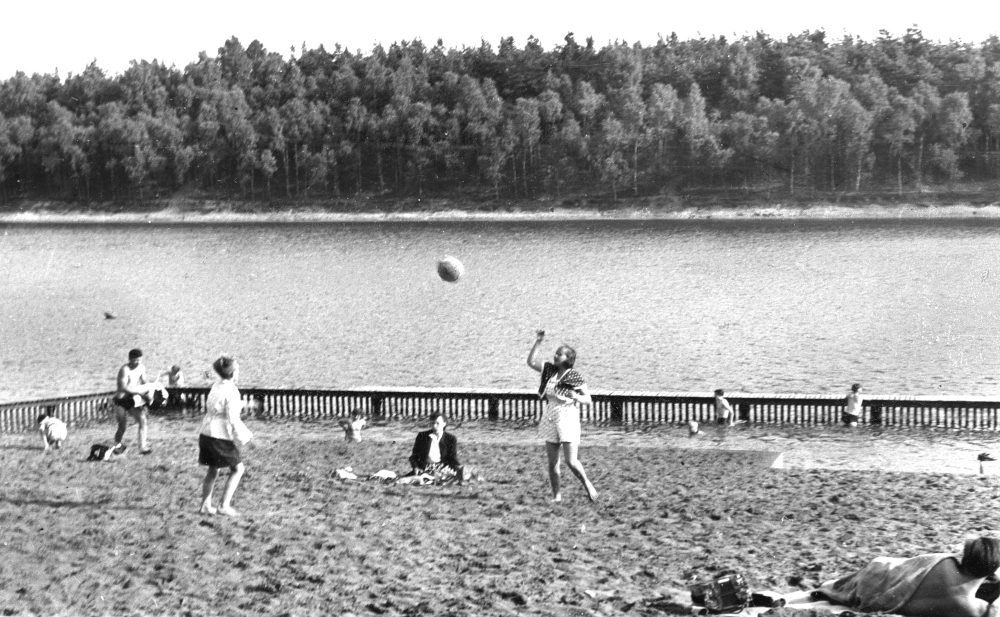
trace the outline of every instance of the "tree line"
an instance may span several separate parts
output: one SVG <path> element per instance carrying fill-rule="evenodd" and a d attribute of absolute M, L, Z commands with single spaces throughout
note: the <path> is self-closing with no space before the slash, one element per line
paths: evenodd
<path fill-rule="evenodd" d="M 532 36 L 521 49 L 510 39 L 457 49 L 404 41 L 366 53 L 303 47 L 287 59 L 254 41 L 247 47 L 231 37 L 213 58 L 203 52 L 182 70 L 155 62 L 135 61 L 120 75 L 110 77 L 94 63 L 78 75 L 18 74 L 0 83 L 0 200 L 42 198 L 78 201 L 141 200 L 193 188 L 219 196 L 253 200 L 321 198 L 374 194 L 416 197 L 465 191 L 495 198 L 555 198 L 590 191 L 612 198 L 761 187 L 787 192 L 921 189 L 929 184 L 1000 178 L 1000 40 L 994 35 L 981 44 L 930 41 L 914 26 L 899 38 L 884 31 L 872 42 L 849 36 L 831 42 L 821 29 L 777 40 L 761 33 L 731 41 L 723 36 L 680 41 L 675 35 L 648 46 L 617 41 L 598 49 L 591 38 L 580 45 L 571 33 L 550 51 Z"/>

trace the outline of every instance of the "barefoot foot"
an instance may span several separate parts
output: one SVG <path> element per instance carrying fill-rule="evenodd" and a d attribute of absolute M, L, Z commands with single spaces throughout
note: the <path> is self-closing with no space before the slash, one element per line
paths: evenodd
<path fill-rule="evenodd" d="M 199 511 L 200 514 L 207 515 L 215 515 L 218 509 L 210 505 L 203 505 Z"/>
<path fill-rule="evenodd" d="M 236 510 L 229 506 L 219 507 L 218 512 L 219 514 L 232 517 L 236 517 L 239 516 Z"/>

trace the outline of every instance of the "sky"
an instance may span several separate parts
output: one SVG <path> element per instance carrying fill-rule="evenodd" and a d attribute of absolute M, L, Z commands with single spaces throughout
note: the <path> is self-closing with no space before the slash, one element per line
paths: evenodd
<path fill-rule="evenodd" d="M 569 31 L 581 45 L 590 36 L 598 47 L 616 40 L 650 45 L 674 32 L 682 39 L 722 35 L 736 37 L 761 31 L 777 39 L 805 31 L 824 29 L 832 40 L 847 34 L 873 41 L 883 29 L 898 37 L 915 23 L 929 40 L 945 42 L 952 40 L 979 43 L 1000 30 L 1000 11 L 992 1 L 967 1 L 831 0 L 812 2 L 805 0 L 683 0 L 584 0 L 574 3 L 545 0 L 504 0 L 485 2 L 451 0 L 420 2 L 392 0 L 358 1 L 279 0 L 268 2 L 240 0 L 172 0 L 145 2 L 130 0 L 50 0 L 43 2 L 7 0 L 0 15 L 0 81 L 18 73 L 79 74 L 93 61 L 111 77 L 125 71 L 132 60 L 156 60 L 182 69 L 204 51 L 214 57 L 225 41 L 234 36 L 246 47 L 254 40 L 287 58 L 294 49 L 340 46 L 367 54 L 375 45 L 419 38 L 430 47 L 440 38 L 447 48 L 477 47 L 483 39 L 497 48 L 502 37 L 512 36 L 519 48 L 533 34 L 547 50 L 561 44 Z"/>

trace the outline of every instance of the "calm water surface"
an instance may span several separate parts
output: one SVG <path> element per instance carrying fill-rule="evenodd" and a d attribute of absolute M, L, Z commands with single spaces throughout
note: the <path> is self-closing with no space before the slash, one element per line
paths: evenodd
<path fill-rule="evenodd" d="M 0 401 L 107 390 L 131 346 L 143 347 L 151 373 L 180 363 L 191 385 L 208 384 L 203 372 L 222 351 L 241 359 L 243 385 L 298 388 L 378 385 L 534 388 L 536 375 L 523 364 L 537 327 L 550 333 L 543 351 L 548 357 L 562 341 L 579 351 L 578 367 L 595 389 L 707 391 L 721 386 L 732 392 L 841 392 L 859 380 L 869 393 L 1000 395 L 997 358 L 1000 266 L 1000 221 L 937 221 L 517 222 L 181 226 L 0 226 Z M 458 284 L 443 283 L 435 273 L 436 260 L 447 253 L 460 258 L 467 274 Z"/>

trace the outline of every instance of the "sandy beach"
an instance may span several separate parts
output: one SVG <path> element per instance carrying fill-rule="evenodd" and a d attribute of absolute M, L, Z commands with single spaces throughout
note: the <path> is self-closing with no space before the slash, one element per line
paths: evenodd
<path fill-rule="evenodd" d="M 966 535 L 997 530 L 994 502 L 1000 492 L 1000 478 L 974 470 L 975 451 L 990 444 L 994 435 L 968 432 L 881 432 L 737 426 L 724 436 L 710 431 L 689 439 L 683 426 L 640 429 L 586 428 L 580 457 L 601 495 L 593 504 L 569 474 L 562 504 L 549 503 L 543 455 L 532 426 L 468 424 L 454 427 L 462 462 L 476 468 L 484 480 L 462 486 L 398 486 L 336 480 L 335 469 L 350 467 L 363 478 L 381 469 L 404 471 L 417 424 L 392 424 L 366 429 L 362 443 L 344 443 L 341 430 L 331 422 L 252 421 L 255 443 L 245 451 L 248 471 L 234 502 L 240 518 L 200 516 L 197 511 L 202 470 L 196 463 L 197 419 L 155 418 L 151 430 L 154 453 L 106 463 L 84 463 L 90 444 L 108 440 L 111 425 L 74 429 L 65 450 L 43 454 L 36 434 L 0 435 L 0 460 L 5 486 L 0 498 L 0 540 L 7 558 L 0 563 L 0 611 L 12 615 L 689 615 L 687 581 L 731 569 L 744 573 L 753 588 L 788 593 L 849 572 L 878 555 L 905 555 L 957 549 Z M 767 468 L 768 457 L 746 456 L 745 450 L 784 452 L 784 469 Z"/>
<path fill-rule="evenodd" d="M 432 221 L 463 221 L 638 220 L 848 219 L 1000 218 L 1000 203 L 955 203 L 856 204 L 848 205 L 818 202 L 805 205 L 793 203 L 777 203 L 766 205 L 724 206 L 701 201 L 696 205 L 647 203 L 610 208 L 567 207 L 555 202 L 513 203 L 482 209 L 459 206 L 449 200 L 431 201 L 417 208 L 397 208 L 391 205 L 360 207 L 349 212 L 317 205 L 269 209 L 259 206 L 253 208 L 220 201 L 193 201 L 173 200 L 157 206 L 131 209 L 98 208 L 90 212 L 48 203 L 40 203 L 0 211 L 0 224 L 181 224 L 316 223 L 353 223 Z"/>

